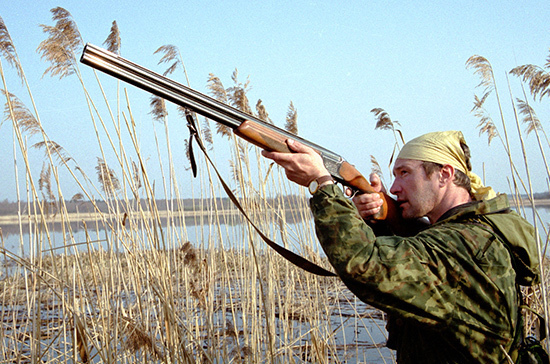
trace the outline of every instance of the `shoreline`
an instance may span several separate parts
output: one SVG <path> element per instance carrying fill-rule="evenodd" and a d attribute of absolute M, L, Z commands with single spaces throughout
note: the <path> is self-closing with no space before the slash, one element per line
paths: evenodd
<path fill-rule="evenodd" d="M 177 211 L 159 210 L 157 214 L 152 213 L 149 211 L 135 212 L 130 216 L 125 212 L 117 213 L 83 212 L 74 212 L 63 214 L 59 214 L 48 216 L 45 222 L 48 224 L 59 224 L 63 222 L 75 223 L 84 222 L 103 222 L 107 221 L 111 222 L 116 219 L 120 219 L 121 224 L 128 218 L 144 218 L 148 219 L 159 218 L 163 220 L 168 219 L 183 220 L 187 223 L 191 223 L 197 220 L 201 221 L 205 220 L 209 221 L 218 217 L 224 220 L 231 218 L 242 219 L 241 213 L 236 208 L 215 211 L 213 210 L 191 210 Z M 27 225 L 31 223 L 35 223 L 40 219 L 40 215 L 27 215 L 19 217 L 18 215 L 0 215 L 0 229 L 5 226 L 14 227 L 20 224 Z M 546 208 L 550 209 L 550 199 L 538 199 L 534 201 L 537 207 Z M 523 199 L 521 205 L 526 208 L 530 208 L 530 201 Z M 292 212 L 296 213 L 296 208 L 291 210 L 287 208 L 286 213 Z M 515 208 L 516 206 L 512 200 L 510 200 L 510 207 Z M 300 213 L 309 211 L 306 207 L 306 209 L 301 209 Z"/>

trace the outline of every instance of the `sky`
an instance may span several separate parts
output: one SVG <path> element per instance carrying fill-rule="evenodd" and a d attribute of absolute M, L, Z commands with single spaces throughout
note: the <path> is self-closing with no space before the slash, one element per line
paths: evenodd
<path fill-rule="evenodd" d="M 475 95 L 482 95 L 478 76 L 464 65 L 470 56 L 485 56 L 492 64 L 515 161 L 525 179 L 523 156 L 517 135 L 511 99 L 523 98 L 520 79 L 506 74 L 514 67 L 526 64 L 545 65 L 550 45 L 550 1 L 337 1 L 139 1 L 2 1 L 0 14 L 14 42 L 32 91 L 44 129 L 50 138 L 65 148 L 86 174 L 92 176 L 101 153 L 82 88 L 76 77 L 56 78 L 43 74 L 48 65 L 35 50 L 46 37 L 39 24 L 54 25 L 49 9 L 62 7 L 71 13 L 85 42 L 101 46 L 107 37 L 113 21 L 117 22 L 122 39 L 121 56 L 161 73 L 167 66 L 158 64 L 160 56 L 154 53 L 161 45 L 177 45 L 185 64 L 191 87 L 206 94 L 209 73 L 219 76 L 226 88 L 232 86 L 231 75 L 237 68 L 240 82 L 250 81 L 249 98 L 253 107 L 260 98 L 274 123 L 282 128 L 291 100 L 298 112 L 298 128 L 300 136 L 340 154 L 367 176 L 371 170 L 371 154 L 375 157 L 389 180 L 389 164 L 395 141 L 392 131 L 375 130 L 374 108 L 383 108 L 399 126 L 405 140 L 436 130 L 461 130 L 472 150 L 474 171 L 499 192 L 509 192 L 510 167 L 500 141 L 495 139 L 489 147 L 486 135 L 479 135 L 478 120 L 471 112 Z M 152 177 L 160 173 L 156 143 L 163 144 L 163 127 L 151 119 L 148 94 L 125 83 L 140 139 L 140 148 L 148 160 Z M 0 150 L 3 156 L 0 180 L 0 200 L 16 200 L 15 166 L 18 170 L 21 199 L 26 199 L 22 158 L 14 145 L 11 123 L 5 121 L 0 127 Z M 185 170 L 183 141 L 189 134 L 174 111 L 169 117 L 170 139 L 176 163 L 187 177 L 180 179 L 182 197 L 189 197 L 188 176 L 192 173 Z M 534 191 L 548 191 L 548 183 L 534 134 L 524 138 Z M 17 96 L 30 108 L 30 100 L 12 68 L 1 58 L 9 92 Z M 93 98 L 101 105 L 101 93 L 91 68 L 81 65 L 81 74 Z M 532 106 L 546 127 L 550 114 L 548 98 L 535 102 L 529 97 Z M 116 81 L 100 73 L 99 78 L 112 105 L 116 105 Z M 494 93 L 485 103 L 501 134 L 503 130 L 496 97 Z M 33 178 L 37 180 L 43 163 L 43 152 L 30 151 Z M 82 188 L 63 174 L 63 196 L 68 199 Z M 214 156 L 228 178 L 227 163 L 228 157 L 221 146 Z M 183 71 L 170 76 L 184 83 Z M 112 163 L 113 154 L 106 148 L 106 158 Z M 29 146 L 39 140 L 28 138 Z M 127 111 L 124 99 L 120 107 Z"/>

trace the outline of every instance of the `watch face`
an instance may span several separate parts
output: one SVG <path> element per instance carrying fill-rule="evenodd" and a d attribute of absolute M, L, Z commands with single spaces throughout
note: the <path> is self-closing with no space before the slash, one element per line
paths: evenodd
<path fill-rule="evenodd" d="M 319 185 L 317 181 L 318 180 L 314 180 L 312 181 L 311 181 L 308 187 L 310 193 L 313 194 L 317 191 Z"/>

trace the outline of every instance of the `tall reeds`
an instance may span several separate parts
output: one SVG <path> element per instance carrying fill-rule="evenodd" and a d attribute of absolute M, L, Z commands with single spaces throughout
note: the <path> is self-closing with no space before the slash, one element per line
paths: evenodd
<path fill-rule="evenodd" d="M 549 318 L 548 293 L 548 287 L 549 281 L 547 251 L 549 239 L 549 227 L 548 222 L 541 218 L 532 184 L 533 167 L 546 172 L 546 180 L 550 180 L 550 172 L 544 150 L 550 146 L 547 139 L 543 144 L 541 137 L 546 135 L 542 124 L 536 115 L 534 108 L 528 103 L 524 85 L 528 86 L 534 101 L 550 95 L 550 77 L 548 72 L 540 67 L 532 65 L 525 65 L 514 68 L 508 73 L 522 78 L 521 88 L 523 99 L 515 98 L 508 79 L 508 87 L 513 120 L 507 120 L 500 99 L 492 66 L 486 58 L 477 55 L 471 57 L 466 63 L 467 68 L 473 68 L 475 73 L 479 75 L 481 79 L 479 86 L 484 88 L 482 97 L 475 96 L 473 112 L 480 120 L 478 126 L 480 134 L 487 134 L 489 143 L 496 137 L 500 138 L 509 162 L 512 181 L 510 193 L 513 197 L 518 211 L 534 225 L 538 243 L 537 248 L 542 282 L 539 286 L 523 290 L 529 304 L 535 309 L 543 314 L 547 323 Z M 536 137 L 542 163 L 535 166 L 530 165 L 525 145 L 528 139 L 533 133 Z M 485 108 L 485 104 L 493 91 L 502 123 L 501 130 L 494 124 L 490 115 Z M 508 127 L 515 127 L 521 150 L 521 162 L 515 162 L 510 144 Z M 530 312 L 525 312 L 527 325 L 526 332 L 536 333 L 538 321 Z M 531 214 L 526 214 L 524 207 L 524 201 L 528 201 L 527 206 L 531 209 Z M 550 352 L 550 343 L 546 339 L 546 347 Z M 544 67 L 550 68 L 550 57 Z M 544 329 L 548 338 L 549 330 L 547 325 Z M 525 133 L 521 129 L 521 124 L 525 124 Z M 498 131 L 502 130 L 503 134 Z"/>
<path fill-rule="evenodd" d="M 1 234 L 0 314 L 2 318 L 0 356 L 6 361 L 41 363 L 65 362 L 108 363 L 121 362 L 236 363 L 339 362 L 362 360 L 393 361 L 390 352 L 377 346 L 384 341 L 383 324 L 373 310 L 359 303 L 338 280 L 308 275 L 269 250 L 226 198 L 213 170 L 202 155 L 196 152 L 197 180 L 193 183 L 187 167 L 191 162 L 176 159 L 171 146 L 170 119 L 186 118 L 186 111 L 170 112 L 173 106 L 153 97 L 150 130 L 156 141 L 156 157 L 144 155 L 129 95 L 117 82 L 114 108 L 102 85 L 104 77 L 88 69 L 81 71 L 77 59 L 83 43 L 72 14 L 62 8 L 52 8 L 53 26 L 41 25 L 46 37 L 37 50 L 49 65 L 43 74 L 81 85 L 95 135 L 87 138 L 98 154 L 79 165 L 61 145 L 49 139 L 34 106 L 32 113 L 9 91 L 0 62 L 8 121 L 12 121 L 15 160 L 26 169 L 25 180 L 14 183 L 30 191 L 22 200 L 15 223 L 20 248 L 5 244 L 5 233 Z M 313 229 L 304 192 L 289 184 L 279 170 L 260 157 L 259 151 L 220 128 L 213 130 L 206 119 L 197 124 L 216 165 L 231 164 L 230 185 L 254 222 L 272 239 L 322 265 L 327 266 L 313 237 Z M 252 114 L 248 94 L 250 80 L 241 83 L 235 70 L 230 88 L 225 88 L 220 79 L 212 75 L 208 84 L 215 97 Z M 24 80 L 24 73 L 3 20 L 0 29 L 2 57 Z M 186 71 L 176 46 L 162 46 L 154 53 L 163 55 L 159 63 L 169 65 L 166 73 L 177 79 L 177 70 Z M 41 138 L 33 144 L 47 153 L 40 175 L 34 176 L 27 141 Z M 121 36 L 114 21 L 104 45 L 120 54 Z M 297 133 L 297 112 L 291 102 L 287 116 L 287 129 Z M 255 108 L 257 117 L 270 121 L 265 105 L 259 99 Z M 76 183 L 80 190 L 65 197 L 65 185 Z M 227 153 L 216 153 L 220 143 L 230 146 Z M 151 174 L 151 164 L 159 165 L 160 175 Z M 98 94 L 91 94 L 90 82 L 97 82 Z M 160 137 L 155 130 L 159 122 L 163 129 Z M 83 165 L 94 165 L 90 172 Z"/>

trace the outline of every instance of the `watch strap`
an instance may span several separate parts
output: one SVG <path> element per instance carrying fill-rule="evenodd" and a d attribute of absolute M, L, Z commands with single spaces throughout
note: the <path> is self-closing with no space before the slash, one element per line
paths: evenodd
<path fill-rule="evenodd" d="M 322 187 L 326 182 L 330 181 L 333 182 L 334 180 L 331 175 L 325 175 L 311 181 L 308 187 L 309 191 L 311 194 L 315 194 L 321 186 Z"/>

